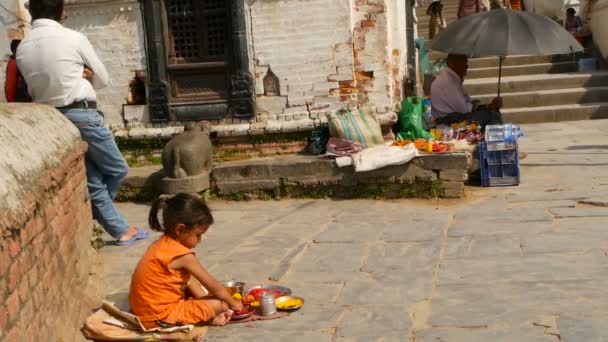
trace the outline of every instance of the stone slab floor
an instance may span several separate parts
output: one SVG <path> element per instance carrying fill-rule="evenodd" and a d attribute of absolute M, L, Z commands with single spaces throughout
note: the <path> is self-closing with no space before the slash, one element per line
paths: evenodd
<path fill-rule="evenodd" d="M 217 224 L 212 227 L 196 251 L 205 266 L 221 280 L 241 280 L 251 283 L 271 283 L 270 278 L 290 287 L 307 301 L 301 310 L 284 319 L 209 329 L 207 341 L 450 341 L 531 341 L 608 341 L 608 120 L 543 124 L 524 126 L 526 136 L 520 143 L 530 156 L 522 162 L 522 184 L 517 187 L 493 188 L 469 188 L 467 199 L 455 201 L 296 200 L 257 202 L 211 202 Z M 129 247 L 105 247 L 100 252 L 102 261 L 92 277 L 100 296 L 128 289 L 131 272 L 151 240 Z M 118 206 L 132 223 L 146 228 L 148 206 L 127 203 Z"/>

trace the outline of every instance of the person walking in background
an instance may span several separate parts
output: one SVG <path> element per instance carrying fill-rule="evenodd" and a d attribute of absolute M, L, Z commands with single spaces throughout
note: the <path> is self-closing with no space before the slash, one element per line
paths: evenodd
<path fill-rule="evenodd" d="M 7 62 L 5 86 L 5 96 L 7 102 L 31 102 L 31 97 L 29 96 L 27 84 L 17 65 L 16 56 L 17 49 L 22 40 L 12 40 L 10 46 L 12 54 Z"/>
<path fill-rule="evenodd" d="M 95 89 L 106 87 L 110 79 L 104 65 L 99 59 L 89 41 L 83 34 L 63 27 L 60 22 L 64 17 L 64 0 L 29 0 L 29 7 L 32 18 L 32 29 L 23 40 L 17 51 L 17 63 L 29 87 L 29 92 L 35 102 L 53 106 L 65 115 L 79 130 L 82 138 L 88 145 L 85 160 L 88 187 L 91 198 L 93 216 L 111 236 L 117 239 L 116 245 L 129 245 L 137 240 L 147 238 L 147 232 L 129 225 L 123 216 L 118 212 L 113 203 L 121 183 L 128 171 L 128 166 L 117 146 L 110 130 L 104 126 L 103 117 L 97 109 Z"/>
<path fill-rule="evenodd" d="M 584 25 L 583 21 L 580 16 L 576 16 L 576 10 L 571 7 L 566 10 L 566 17 L 564 21 L 564 25 L 565 29 L 573 35 L 582 46 L 585 46 L 585 42 L 586 40 L 584 30 Z"/>
<path fill-rule="evenodd" d="M 582 31 L 583 27 L 583 22 L 579 15 L 578 17 L 576 14 L 576 10 L 571 7 L 567 9 L 566 14 L 566 18 L 564 24 L 565 27 L 567 31 L 571 33 L 572 35 L 576 36 Z"/>
<path fill-rule="evenodd" d="M 523 4 L 522 0 L 509 0 L 510 7 L 512 10 L 516 10 L 521 11 L 523 10 Z"/>
<path fill-rule="evenodd" d="M 443 16 L 442 9 L 443 11 L 443 5 L 440 0 L 433 0 L 431 4 L 427 7 L 427 13 L 430 17 L 429 22 L 429 39 L 433 39 L 436 34 L 444 30 L 447 26 L 446 22 Z"/>
<path fill-rule="evenodd" d="M 482 5 L 481 0 L 459 0 L 458 14 L 458 18 L 460 18 L 475 14 L 480 12 L 484 9 Z"/>
<path fill-rule="evenodd" d="M 490 8 L 491 10 L 504 8 L 505 9 L 509 9 L 511 8 L 511 4 L 510 0 L 490 0 Z"/>

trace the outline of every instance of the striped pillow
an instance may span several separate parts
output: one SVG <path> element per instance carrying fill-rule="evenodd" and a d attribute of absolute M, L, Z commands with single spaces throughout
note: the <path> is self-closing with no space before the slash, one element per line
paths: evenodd
<path fill-rule="evenodd" d="M 332 137 L 340 138 L 359 143 L 365 148 L 384 144 L 384 140 L 382 134 L 380 125 L 377 120 L 376 116 L 372 113 L 366 112 L 362 110 L 356 111 L 340 111 L 336 113 L 328 113 L 327 116 L 330 133 Z"/>

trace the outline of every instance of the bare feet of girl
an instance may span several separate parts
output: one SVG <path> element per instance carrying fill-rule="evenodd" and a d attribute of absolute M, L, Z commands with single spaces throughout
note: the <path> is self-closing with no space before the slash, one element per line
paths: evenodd
<path fill-rule="evenodd" d="M 227 324 L 230 320 L 230 316 L 228 312 L 223 312 L 219 314 L 215 317 L 215 318 L 211 320 L 210 325 L 215 326 L 223 326 Z"/>

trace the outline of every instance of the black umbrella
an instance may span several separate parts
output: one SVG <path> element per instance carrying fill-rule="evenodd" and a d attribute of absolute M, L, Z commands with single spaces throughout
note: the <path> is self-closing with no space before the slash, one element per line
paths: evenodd
<path fill-rule="evenodd" d="M 454 54 L 466 55 L 472 57 L 478 57 L 499 56 L 499 72 L 498 95 L 500 95 L 500 84 L 503 58 L 510 55 L 550 55 L 572 53 L 584 50 L 583 48 L 573 36 L 557 23 L 551 19 L 544 16 L 522 11 L 517 11 L 506 9 L 497 9 L 488 12 L 484 12 L 462 18 L 452 23 L 429 43 L 429 49 Z"/>

